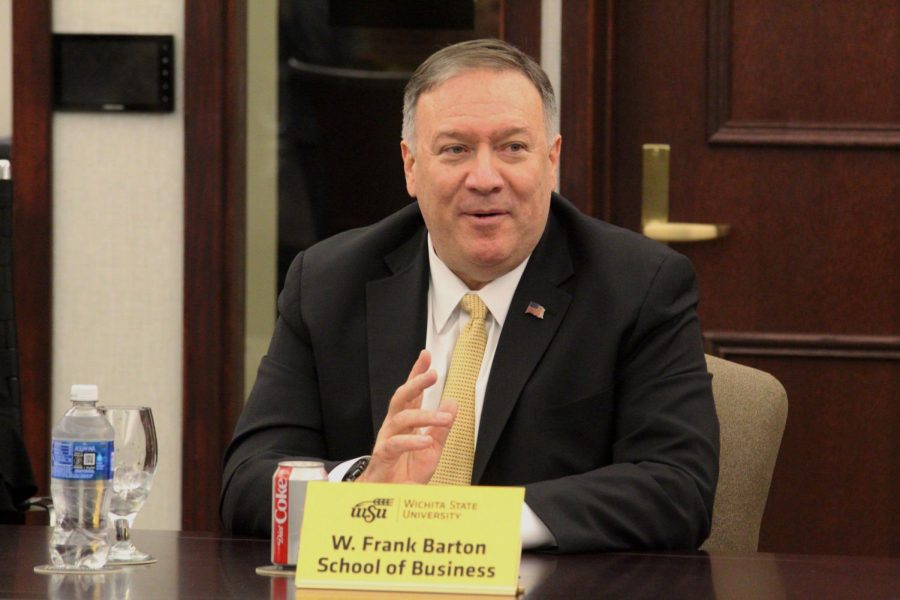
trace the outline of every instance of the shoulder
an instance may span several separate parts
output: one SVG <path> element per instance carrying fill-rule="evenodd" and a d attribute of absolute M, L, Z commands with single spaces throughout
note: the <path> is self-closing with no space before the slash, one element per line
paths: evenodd
<path fill-rule="evenodd" d="M 290 265 L 278 301 L 279 313 L 286 318 L 295 318 L 303 312 L 312 320 L 324 318 L 323 313 L 338 314 L 363 310 L 366 283 L 391 275 L 395 267 L 389 263 L 390 257 L 399 254 L 399 250 L 405 250 L 409 256 L 415 256 L 420 246 L 424 249 L 425 229 L 417 204 L 413 203 L 375 224 L 343 232 L 320 242 L 299 253 Z"/>
<path fill-rule="evenodd" d="M 413 202 L 382 220 L 372 225 L 342 232 L 315 244 L 299 255 L 291 267 L 291 271 L 302 268 L 304 280 L 332 280 L 336 278 L 358 276 L 363 278 L 377 276 L 386 269 L 384 258 L 424 233 L 424 224 L 417 203 Z"/>
<path fill-rule="evenodd" d="M 609 223 L 585 214 L 563 197 L 554 194 L 551 209 L 554 218 L 564 231 L 578 272 L 596 273 L 619 281 L 632 280 L 636 282 L 651 279 L 662 269 L 685 270 L 692 273 L 692 268 L 688 259 L 672 249 L 641 234 Z"/>

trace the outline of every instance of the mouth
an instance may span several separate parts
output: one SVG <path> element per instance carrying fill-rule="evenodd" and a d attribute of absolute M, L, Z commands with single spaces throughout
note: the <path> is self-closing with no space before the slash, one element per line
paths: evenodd
<path fill-rule="evenodd" d="M 507 215 L 506 211 L 499 210 L 493 211 L 486 210 L 482 211 L 464 212 L 464 216 L 477 222 L 488 222 L 497 220 Z"/>
<path fill-rule="evenodd" d="M 468 212 L 463 214 L 464 221 L 471 227 L 484 232 L 493 231 L 502 226 L 509 213 L 502 211 L 480 211 L 476 212 Z"/>

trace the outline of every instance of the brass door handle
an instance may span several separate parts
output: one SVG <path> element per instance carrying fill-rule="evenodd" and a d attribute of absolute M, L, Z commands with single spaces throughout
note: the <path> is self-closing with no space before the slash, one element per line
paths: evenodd
<path fill-rule="evenodd" d="M 663 242 L 689 242 L 711 240 L 723 237 L 729 232 L 731 226 L 722 224 L 711 224 L 650 221 L 643 225 L 643 234 L 652 239 Z"/>
<path fill-rule="evenodd" d="M 642 231 L 644 235 L 660 242 L 691 242 L 717 239 L 726 236 L 731 226 L 723 224 L 710 224 L 669 222 L 669 166 L 670 146 L 665 144 L 643 144 L 642 200 Z"/>

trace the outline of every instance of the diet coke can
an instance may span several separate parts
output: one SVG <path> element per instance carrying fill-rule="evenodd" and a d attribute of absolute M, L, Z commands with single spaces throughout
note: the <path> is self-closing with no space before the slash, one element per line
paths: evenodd
<path fill-rule="evenodd" d="M 273 564 L 283 566 L 292 566 L 296 564 L 298 551 L 299 535 L 308 481 L 327 480 L 327 475 L 323 463 L 311 461 L 281 461 L 273 477 L 273 490 L 271 550 L 271 559 Z"/>

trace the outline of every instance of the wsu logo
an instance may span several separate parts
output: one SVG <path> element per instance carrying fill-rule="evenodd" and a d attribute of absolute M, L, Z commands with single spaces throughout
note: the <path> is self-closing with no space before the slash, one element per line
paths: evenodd
<path fill-rule="evenodd" d="M 387 517 L 387 510 L 393 503 L 393 499 L 389 498 L 376 498 L 376 499 L 365 501 L 358 503 L 351 508 L 351 518 L 362 519 L 365 523 L 370 523 L 377 519 L 383 519 Z"/>

